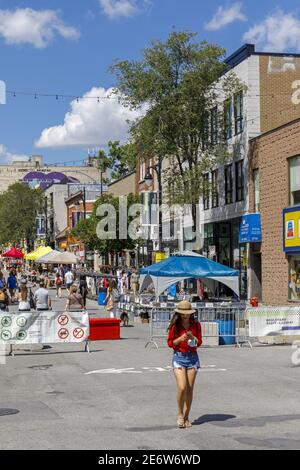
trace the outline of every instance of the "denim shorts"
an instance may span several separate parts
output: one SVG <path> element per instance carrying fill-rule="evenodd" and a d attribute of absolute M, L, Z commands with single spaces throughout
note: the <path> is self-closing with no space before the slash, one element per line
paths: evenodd
<path fill-rule="evenodd" d="M 197 353 L 198 352 L 187 352 L 185 353 L 174 351 L 172 363 L 173 369 L 196 369 L 196 370 L 200 369 L 200 364 L 199 357 Z"/>

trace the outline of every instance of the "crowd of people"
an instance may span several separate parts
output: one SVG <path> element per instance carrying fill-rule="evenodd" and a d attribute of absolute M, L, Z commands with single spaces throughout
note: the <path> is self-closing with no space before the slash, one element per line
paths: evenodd
<path fill-rule="evenodd" d="M 69 311 L 76 310 L 82 310 L 86 308 L 87 298 L 89 289 L 88 288 L 87 278 L 85 273 L 77 274 L 70 266 L 60 265 L 50 272 L 34 267 L 27 271 L 21 266 L 11 267 L 10 272 L 4 271 L 0 271 L 0 311 L 8 311 L 10 305 L 14 305 L 18 302 L 18 310 L 24 312 L 33 310 L 40 311 L 52 310 L 52 304 L 49 291 L 52 286 L 55 290 L 56 299 L 62 299 L 62 289 L 65 288 L 67 292 L 65 310 Z M 104 287 L 107 291 L 105 302 L 107 310 L 110 314 L 110 316 L 114 316 L 114 305 L 120 295 L 131 292 L 136 295 L 138 291 L 138 287 L 139 277 L 136 269 L 131 270 L 127 269 L 116 269 L 110 268 L 107 277 L 102 277 L 98 287 Z M 113 271 L 115 274 L 115 279 L 111 278 Z"/>
<path fill-rule="evenodd" d="M 11 268 L 9 272 L 0 271 L 0 311 L 4 312 L 9 310 L 9 306 L 14 305 L 18 302 L 18 311 L 24 312 L 33 310 L 40 311 L 52 310 L 52 304 L 49 289 L 53 283 L 56 293 L 56 298 L 62 299 L 62 288 L 65 287 L 67 291 L 65 310 L 81 310 L 86 308 L 86 304 L 88 288 L 85 274 L 81 274 L 78 279 L 70 267 L 66 267 L 60 266 L 54 270 L 54 281 L 51 282 L 51 277 L 48 272 L 39 273 L 39 278 L 31 271 L 28 275 L 21 267 L 15 268 Z"/>

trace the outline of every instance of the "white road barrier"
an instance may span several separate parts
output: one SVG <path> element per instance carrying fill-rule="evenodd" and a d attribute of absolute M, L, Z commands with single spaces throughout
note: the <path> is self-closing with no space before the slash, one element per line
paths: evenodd
<path fill-rule="evenodd" d="M 0 316 L 0 344 L 5 345 L 9 344 L 14 345 L 46 343 L 80 343 L 86 341 L 89 335 L 89 317 L 87 311 L 71 312 L 37 311 L 31 312 L 21 312 L 9 313 L 3 312 Z"/>
<path fill-rule="evenodd" d="M 286 306 L 288 307 L 266 307 L 248 308 L 246 313 L 249 320 L 249 337 L 259 337 L 274 336 L 278 335 L 283 336 L 294 336 L 300 335 L 300 308 L 292 306 L 292 307 Z"/>

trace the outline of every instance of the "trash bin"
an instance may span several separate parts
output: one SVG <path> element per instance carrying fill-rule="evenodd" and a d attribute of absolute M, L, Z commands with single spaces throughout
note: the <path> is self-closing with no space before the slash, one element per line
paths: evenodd
<path fill-rule="evenodd" d="M 107 301 L 105 301 L 105 300 L 107 293 L 107 289 L 105 288 L 99 288 L 98 293 L 98 305 L 105 306 L 103 305 L 107 305 Z"/>
<path fill-rule="evenodd" d="M 236 344 L 236 324 L 235 317 L 234 313 L 219 313 L 217 316 L 216 322 L 218 323 L 219 327 L 219 345 L 231 345 Z"/>

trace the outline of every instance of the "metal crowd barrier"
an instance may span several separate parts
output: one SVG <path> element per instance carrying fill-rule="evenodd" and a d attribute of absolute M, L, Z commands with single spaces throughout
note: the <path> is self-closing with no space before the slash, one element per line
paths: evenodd
<path fill-rule="evenodd" d="M 211 345 L 215 346 L 222 345 L 235 345 L 239 347 L 246 343 L 252 348 L 249 338 L 248 329 L 244 305 L 239 305 L 235 306 L 215 306 L 209 307 L 197 306 L 195 318 L 201 323 L 202 329 L 203 345 Z M 168 335 L 167 330 L 171 319 L 174 313 L 174 307 L 153 307 L 150 311 L 150 332 L 149 339 L 145 346 L 146 348 L 150 344 L 154 344 L 158 350 L 158 344 L 156 340 L 161 339 L 166 339 Z"/>

